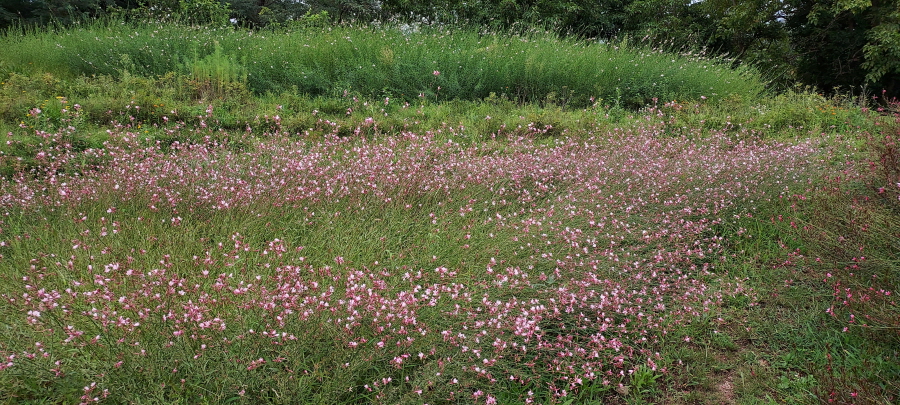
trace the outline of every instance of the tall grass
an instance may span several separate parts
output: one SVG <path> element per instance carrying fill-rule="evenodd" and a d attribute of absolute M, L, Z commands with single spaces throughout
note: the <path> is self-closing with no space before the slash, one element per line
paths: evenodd
<path fill-rule="evenodd" d="M 124 72 L 151 77 L 172 72 L 190 74 L 193 66 L 222 50 L 214 59 L 229 64 L 229 69 L 245 70 L 249 87 L 256 93 L 277 92 L 292 88 L 311 95 L 333 95 L 346 91 L 366 96 L 389 97 L 411 100 L 418 98 L 479 100 L 494 94 L 520 102 L 543 101 L 584 106 L 601 99 L 629 106 L 644 106 L 656 98 L 661 100 L 715 98 L 731 95 L 754 97 L 765 87 L 758 73 L 745 69 L 732 70 L 725 64 L 693 55 L 676 55 L 626 43 L 610 44 L 562 39 L 550 33 L 536 32 L 520 35 L 427 29 L 411 32 L 392 27 L 361 27 L 345 26 L 257 32 L 220 28 L 194 28 L 177 25 L 135 25 L 119 22 L 100 22 L 63 31 L 37 31 L 24 36 L 7 34 L 0 41 L 5 51 L 2 60 L 10 70 L 48 72 L 64 77 L 87 75 L 120 75 Z"/>

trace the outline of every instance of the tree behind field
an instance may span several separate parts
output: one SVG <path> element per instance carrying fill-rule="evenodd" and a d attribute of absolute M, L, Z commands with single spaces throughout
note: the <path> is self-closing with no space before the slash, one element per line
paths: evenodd
<path fill-rule="evenodd" d="M 78 21 L 97 17 L 105 14 L 105 9 L 111 2 L 114 6 L 116 2 L 101 0 L 2 0 L 0 4 L 0 27 L 5 27 L 14 23 L 42 25 L 52 22 L 56 22 L 66 25 Z"/>
<path fill-rule="evenodd" d="M 872 1 L 833 0 L 829 1 L 807 1 L 794 1 L 795 8 L 786 20 L 791 37 L 791 44 L 799 55 L 796 65 L 797 79 L 804 83 L 815 85 L 823 90 L 842 89 L 846 90 L 866 85 L 873 93 L 885 89 L 891 96 L 898 97 L 900 92 L 900 0 Z"/>

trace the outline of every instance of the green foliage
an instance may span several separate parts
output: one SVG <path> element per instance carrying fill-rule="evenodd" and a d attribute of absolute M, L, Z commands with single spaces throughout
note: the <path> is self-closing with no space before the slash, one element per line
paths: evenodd
<path fill-rule="evenodd" d="M 65 26 L 105 16 L 118 16 L 137 21 L 179 21 L 188 25 L 220 27 L 230 25 L 229 18 L 238 26 L 252 28 L 294 26 L 313 15 L 326 16 L 329 23 L 385 21 L 460 27 L 501 32 L 527 33 L 535 28 L 552 31 L 561 35 L 615 41 L 639 39 L 645 44 L 677 51 L 702 52 L 707 55 L 730 58 L 735 64 L 749 64 L 757 67 L 772 87 L 785 90 L 800 82 L 818 87 L 820 91 L 831 92 L 836 88 L 859 93 L 862 86 L 887 91 L 887 96 L 896 97 L 900 88 L 900 4 L 895 0 L 873 2 L 865 1 L 756 0 L 737 2 L 726 0 L 622 0 L 599 2 L 584 0 L 548 1 L 522 0 L 436 0 L 420 1 L 398 0 L 317 0 L 301 2 L 286 0 L 172 0 L 149 2 L 130 0 L 27 1 L 11 0 L 0 6 L 0 27 L 55 24 Z"/>
<path fill-rule="evenodd" d="M 227 4 L 223 4 L 217 0 L 179 0 L 179 5 L 177 12 L 181 17 L 183 21 L 191 25 L 212 26 L 226 26 L 229 22 L 230 11 Z"/>
<path fill-rule="evenodd" d="M 362 142 L 385 139 L 399 133 L 435 131 L 455 143 L 488 155 L 506 153 L 505 137 L 530 138 L 548 144 L 568 135 L 597 141 L 612 131 L 630 130 L 636 120 L 658 120 L 659 142 L 726 132 L 729 142 L 795 142 L 821 134 L 822 157 L 847 170 L 859 159 L 864 176 L 832 179 L 776 200 L 758 201 L 741 208 L 752 214 L 734 218 L 722 212 L 712 238 L 722 238 L 723 255 L 702 262 L 746 282 L 756 293 L 724 295 L 718 311 L 672 332 L 668 347 L 678 360 L 663 365 L 667 372 L 639 364 L 620 386 L 587 380 L 571 404 L 605 400 L 618 393 L 627 402 L 724 403 L 718 383 L 730 382 L 739 401 L 773 403 L 852 402 L 858 393 L 877 403 L 892 403 L 899 391 L 897 303 L 900 225 L 900 151 L 895 110 L 868 112 L 863 101 L 846 96 L 828 97 L 807 89 L 767 95 L 753 70 L 729 70 L 724 62 L 651 50 L 624 42 L 601 43 L 571 40 L 527 30 L 520 36 L 467 31 L 444 32 L 420 26 L 366 28 L 330 27 L 330 14 L 301 14 L 243 24 L 280 26 L 252 33 L 199 25 L 222 20 L 223 9 L 209 1 L 179 2 L 171 7 L 197 7 L 198 20 L 146 25 L 116 22 L 0 38 L 0 132 L 7 136 L 0 148 L 0 176 L 88 171 L 103 164 L 84 151 L 111 146 L 108 128 L 135 137 L 137 143 L 166 146 L 216 141 L 246 151 L 265 144 L 271 134 L 282 133 L 299 142 L 355 136 Z M 172 212 L 147 211 L 147 201 L 119 207 L 127 235 L 112 248 L 114 257 L 137 258 L 140 266 L 157 269 L 160 256 L 175 252 L 177 272 L 195 271 L 189 259 L 227 239 L 227 231 L 240 230 L 254 246 L 288 233 L 292 244 L 306 246 L 302 256 L 317 266 L 334 262 L 334 246 L 350 246 L 345 259 L 359 264 L 376 260 L 393 269 L 446 256 L 470 278 L 481 277 L 483 268 L 470 265 L 498 253 L 516 256 L 508 234 L 478 245 L 479 235 L 494 232 L 489 215 L 477 209 L 465 219 L 455 214 L 491 191 L 474 188 L 448 201 L 443 194 L 423 194 L 407 205 L 370 201 L 311 206 L 302 212 L 259 206 L 278 211 L 277 221 L 265 222 L 248 213 L 190 212 L 184 215 L 186 233 L 171 233 Z M 366 358 L 346 358 L 335 342 L 341 331 L 326 326 L 283 349 L 297 358 L 283 367 L 311 372 L 288 382 L 268 378 L 282 370 L 271 363 L 254 374 L 241 365 L 222 373 L 218 365 L 233 362 L 234 354 L 211 351 L 206 359 L 182 367 L 175 362 L 194 353 L 142 358 L 125 353 L 134 374 L 114 373 L 102 363 L 115 357 L 98 346 L 82 352 L 62 352 L 36 367 L 2 375 L 14 400 L 36 400 L 51 396 L 65 402 L 77 401 L 90 381 L 78 375 L 57 378 L 49 371 L 59 358 L 121 392 L 148 394 L 140 400 L 164 402 L 186 398 L 198 402 L 251 401 L 223 390 L 246 385 L 256 401 L 277 401 L 286 394 L 312 402 L 364 402 L 374 399 L 361 389 L 346 393 L 340 383 L 362 386 L 384 375 L 427 379 L 444 369 L 425 361 L 398 368 Z M 767 2 L 748 2 L 739 7 L 709 0 L 701 8 L 719 23 L 706 28 L 699 4 L 633 2 L 627 13 L 611 14 L 600 32 L 613 33 L 629 12 L 646 16 L 646 33 L 673 24 L 679 35 L 709 36 L 764 58 L 769 44 L 785 44 L 777 26 L 771 38 L 758 35 L 779 11 Z M 107 216 L 120 201 L 101 201 L 72 208 L 54 208 L 30 218 L 12 212 L 2 219 L 4 267 L 20 276 L 36 257 L 71 257 L 73 239 L 82 239 L 100 249 L 108 245 L 95 234 L 85 234 L 73 218 Z M 891 77 L 894 34 L 887 23 L 846 39 L 864 53 L 855 75 L 886 68 L 881 84 Z M 835 9 L 819 9 L 817 18 L 833 18 L 837 25 L 798 27 L 795 35 L 817 34 L 838 41 L 843 24 L 857 23 L 870 10 L 865 2 L 838 2 Z M 515 23 L 515 14 L 565 7 L 581 11 L 579 2 L 545 4 L 509 1 L 493 5 L 509 10 L 504 23 Z M 507 381 L 502 403 L 516 403 L 546 381 Z M 883 65 L 870 64 L 868 43 L 885 26 Z M 437 235 L 422 217 L 431 211 L 447 218 L 453 234 Z M 861 151 L 831 149 L 831 140 L 857 137 Z M 240 353 L 263 353 L 265 344 L 249 342 L 234 350 Z M 149 333 L 144 344 L 161 348 L 170 338 Z M 255 328 L 258 316 L 247 310 L 240 328 Z M 20 332 L 6 328 L 2 342 L 18 342 Z M 4 292 L 22 283 L 21 277 L 5 277 Z M 139 255 L 128 248 L 162 240 Z M 225 382 L 213 393 L 204 382 L 214 378 Z M 471 250 L 454 243 L 474 234 Z M 438 339 L 421 341 L 423 350 L 442 345 Z M 533 205 L 508 206 L 510 213 L 527 212 Z M 183 382 L 169 371 L 177 367 L 190 376 Z M 80 161 L 51 152 L 77 151 Z M 541 390 L 535 398 L 553 401 L 553 393 Z M 674 19 L 680 13 L 694 13 L 692 19 Z M 552 24 L 573 24 L 561 16 Z M 843 302 L 848 288 L 856 298 Z"/>
<path fill-rule="evenodd" d="M 254 28 L 285 23 L 299 18 L 309 11 L 309 6 L 304 2 L 300 2 L 280 0 L 229 0 L 227 3 L 231 12 L 231 17 L 235 19 L 239 26 Z"/>
<path fill-rule="evenodd" d="M 741 301 L 729 300 L 729 310 L 716 328 L 730 328 L 739 346 L 732 349 L 749 356 L 727 365 L 735 368 L 729 382 L 735 393 L 751 402 L 764 397 L 771 403 L 894 403 L 900 390 L 897 347 L 900 340 L 896 315 L 898 308 L 894 294 L 900 287 L 899 271 L 900 247 L 895 241 L 900 233 L 899 186 L 894 184 L 899 177 L 900 155 L 894 141 L 898 122 L 894 116 L 865 115 L 864 109 L 855 106 L 857 112 L 873 122 L 860 128 L 853 125 L 837 132 L 836 136 L 856 138 L 856 142 L 844 147 L 822 141 L 823 157 L 842 169 L 859 164 L 859 173 L 853 169 L 843 171 L 844 176 L 828 178 L 823 184 L 792 196 L 757 204 L 751 215 L 736 217 L 719 228 L 729 244 L 729 257 L 720 268 L 737 277 L 746 277 L 761 298 L 759 303 L 747 306 Z M 782 101 L 784 105 L 797 104 L 803 110 L 817 100 L 829 102 L 813 109 L 819 114 L 849 107 L 845 100 L 831 100 L 807 93 L 794 95 Z M 715 350 L 715 343 L 711 341 L 702 350 Z M 735 357 L 720 351 L 717 357 Z"/>
<path fill-rule="evenodd" d="M 310 2 L 312 10 L 317 13 L 325 12 L 330 16 L 338 23 L 353 21 L 371 21 L 380 15 L 380 2 L 377 0 L 316 0 Z"/>
<path fill-rule="evenodd" d="M 191 77 L 192 92 L 196 98 L 204 99 L 217 98 L 221 99 L 226 97 L 244 99 L 249 96 L 246 86 L 247 80 L 247 70 L 244 65 L 223 54 L 220 44 L 216 41 L 214 52 L 202 58 L 195 58 L 190 64 L 189 69 Z"/>
<path fill-rule="evenodd" d="M 694 136 L 699 143 L 711 131 L 734 133 L 734 142 L 807 142 L 795 139 L 829 133 L 822 141 L 822 157 L 842 166 L 861 157 L 874 168 L 871 178 L 832 184 L 869 199 L 847 200 L 846 195 L 812 187 L 800 196 L 755 202 L 745 207 L 752 215 L 733 219 L 726 210 L 716 215 L 726 220 L 712 236 L 722 239 L 724 259 L 710 258 L 715 272 L 746 281 L 754 292 L 724 296 L 717 310 L 673 331 L 659 350 L 673 356 L 654 371 L 649 365 L 627 365 L 633 373 L 604 385 L 601 379 L 585 380 L 569 403 L 605 403 L 612 399 L 628 403 L 723 403 L 728 399 L 717 388 L 728 381 L 735 401 L 771 403 L 816 403 L 834 393 L 837 402 L 852 402 L 851 392 L 891 404 L 897 393 L 896 304 L 888 300 L 859 301 L 838 310 L 839 318 L 825 313 L 833 301 L 832 286 L 820 281 L 829 272 L 856 291 L 897 290 L 897 190 L 886 187 L 898 182 L 896 129 L 847 98 L 829 98 L 807 90 L 756 98 L 732 96 L 717 100 L 666 101 L 636 114 L 614 106 L 617 99 L 599 99 L 585 108 L 574 108 L 570 93 L 563 88 L 534 103 L 521 103 L 509 94 L 493 93 L 478 101 L 418 99 L 408 105 L 393 93 L 364 98 L 358 91 L 313 97 L 293 88 L 231 100 L 231 92 L 198 94 L 190 84 L 200 77 L 240 84 L 248 63 L 212 40 L 206 53 L 179 60 L 178 72 L 148 78 L 134 73 L 139 63 L 120 60 L 115 75 L 64 77 L 43 73 L 8 72 L 0 85 L 1 130 L 12 133 L 0 148 L 0 174 L 9 177 L 49 169 L 73 173 L 102 165 L 104 161 L 51 162 L 37 152 L 70 144 L 81 151 L 115 145 L 105 129 L 139 135 L 140 144 L 226 142 L 243 151 L 270 142 L 274 133 L 288 133 L 292 141 L 314 143 L 333 134 L 359 137 L 360 143 L 390 140 L 400 133 L 433 131 L 486 155 L 507 153 L 507 138 L 534 137 L 549 144 L 566 135 L 600 143 L 615 128 L 628 131 L 635 121 L 659 120 L 660 143 Z M 484 268 L 470 265 L 499 254 L 516 257 L 509 235 L 496 235 L 488 243 L 477 239 L 496 230 L 480 208 L 463 218 L 457 214 L 470 198 L 481 201 L 488 190 L 472 188 L 464 195 L 424 194 L 405 202 L 366 201 L 344 201 L 291 209 L 260 205 L 248 214 L 200 211 L 180 213 L 183 233 L 172 233 L 172 211 L 147 211 L 148 200 L 125 205 L 119 200 L 102 200 L 32 216 L 4 216 L 3 231 L 33 239 L 2 239 L 17 245 L 0 247 L 7 267 L 22 272 L 39 253 L 72 256 L 72 239 L 102 249 L 108 246 L 113 257 L 132 257 L 140 268 L 158 268 L 161 255 L 172 254 L 174 271 L 185 275 L 197 270 L 191 259 L 227 240 L 230 232 L 239 231 L 253 247 L 289 234 L 289 245 L 306 246 L 301 253 L 289 248 L 283 263 L 298 263 L 300 254 L 316 266 L 333 263 L 337 245 L 354 247 L 341 253 L 350 263 L 377 261 L 390 269 L 431 261 L 432 255 L 447 258 L 470 278 L 482 277 Z M 438 372 L 455 372 L 423 360 L 398 369 L 377 358 L 352 357 L 336 342 L 343 332 L 322 322 L 320 329 L 282 347 L 291 364 L 268 363 L 253 372 L 243 365 L 222 369 L 240 353 L 249 360 L 282 356 L 262 340 L 248 340 L 228 351 L 208 350 L 201 361 L 183 361 L 196 354 L 188 351 L 144 357 L 124 353 L 128 368 L 144 373 L 111 372 L 116 355 L 96 346 L 76 352 L 57 351 L 53 359 L 4 374 L 7 390 L 19 400 L 36 400 L 50 396 L 69 402 L 77 400 L 93 380 L 121 396 L 139 392 L 147 402 L 173 400 L 274 402 L 289 396 L 311 402 L 362 402 L 375 400 L 360 389 L 350 392 L 342 384 L 361 386 L 385 376 L 427 381 Z M 522 403 L 532 390 L 537 401 L 554 401 L 543 379 L 501 382 L 500 403 Z M 113 243 L 83 229 L 75 219 L 85 215 L 121 222 L 123 232 Z M 879 130 L 862 152 L 831 149 L 830 140 Z M 87 374 L 57 379 L 50 371 L 58 359 Z M 147 333 L 140 342 L 147 347 L 164 347 L 171 337 Z M 256 328 L 259 314 L 245 310 L 239 329 Z M 421 219 L 432 211 L 448 220 L 435 229 Z M 440 338 L 419 341 L 423 349 L 443 350 Z M 281 380 L 282 366 L 311 373 Z M 72 125 L 77 130 L 49 138 L 44 133 Z M 86 272 L 87 251 L 74 260 L 77 271 Z M 853 262 L 857 245 L 865 247 L 866 262 Z M 21 277 L 6 277 L 5 290 L 22 284 Z M 868 319 L 868 326 L 848 323 L 850 314 Z M 7 329 L 4 342 L 17 342 L 24 337 Z M 258 263 L 243 253 L 245 269 L 256 269 Z M 507 207 L 511 214 L 534 208 L 526 204 Z M 256 138 L 234 139 L 249 126 Z M 157 240 L 138 255 L 129 248 Z M 467 234 L 473 235 L 469 250 L 458 247 Z M 387 394 L 389 399 L 418 382 L 413 382 Z M 62 106 L 77 103 L 83 108 L 63 113 Z M 155 317 L 147 325 L 162 329 L 164 324 Z M 520 255 L 514 265 L 526 266 L 530 261 Z M 527 128 L 553 127 L 543 135 Z M 392 347 L 383 356 L 395 356 L 403 350 Z M 440 323 L 440 307 L 428 318 Z M 187 126 L 208 125 L 204 130 L 188 131 Z M 239 389 L 247 389 L 246 398 L 234 396 Z M 350 147 L 345 158 L 355 160 Z M 560 246 L 553 256 L 565 256 Z"/>
<path fill-rule="evenodd" d="M 900 2 L 893 9 L 882 15 L 882 20 L 867 33 L 868 42 L 863 48 L 866 59 L 862 66 L 867 71 L 866 80 L 871 83 L 876 83 L 886 76 L 891 74 L 895 77 L 900 74 Z"/>
<path fill-rule="evenodd" d="M 900 35 L 897 30 L 900 23 L 900 2 L 893 0 L 879 2 L 834 0 L 822 2 L 796 1 L 796 10 L 787 17 L 787 26 L 791 33 L 792 40 L 800 56 L 797 66 L 799 79 L 828 91 L 835 88 L 854 89 L 867 86 L 876 90 L 886 89 L 889 96 L 897 96 L 900 65 L 897 61 L 900 54 Z"/>
<path fill-rule="evenodd" d="M 115 5 L 116 1 L 90 0 L 6 0 L 0 6 L 0 30 L 15 24 L 45 24 L 54 23 L 64 25 L 73 24 L 104 15 L 104 9 L 111 5 Z"/>
<path fill-rule="evenodd" d="M 655 387 L 657 381 L 662 375 L 658 373 L 650 367 L 643 365 L 638 365 L 632 372 L 630 383 L 633 388 L 635 395 L 640 396 L 644 394 L 652 392 Z"/>
<path fill-rule="evenodd" d="M 169 73 L 195 74 L 193 65 L 198 63 L 206 69 L 223 69 L 222 74 L 246 76 L 246 86 L 256 93 L 277 92 L 296 86 L 300 92 L 312 95 L 352 93 L 369 97 L 389 96 L 413 103 L 419 100 L 480 100 L 494 93 L 517 102 L 552 102 L 581 108 L 600 98 L 628 108 L 639 108 L 658 99 L 719 99 L 735 93 L 751 99 L 763 90 L 763 83 L 755 72 L 748 68 L 731 69 L 723 62 L 692 55 L 678 55 L 624 43 L 611 44 L 563 39 L 547 32 L 531 32 L 526 35 L 485 35 L 467 30 L 446 32 L 422 28 L 418 33 L 383 25 L 374 33 L 374 27 L 336 27 L 325 30 L 318 28 L 321 15 L 309 15 L 284 29 L 257 33 L 220 29 L 201 29 L 179 25 L 96 24 L 75 29 L 62 35 L 46 32 L 34 36 L 2 38 L 8 52 L 4 59 L 20 70 L 49 71 L 59 76 L 102 75 L 122 76 L 123 72 L 151 78 Z M 49 52 L 60 47 L 67 52 Z M 232 77 L 225 81 L 243 82 Z"/>

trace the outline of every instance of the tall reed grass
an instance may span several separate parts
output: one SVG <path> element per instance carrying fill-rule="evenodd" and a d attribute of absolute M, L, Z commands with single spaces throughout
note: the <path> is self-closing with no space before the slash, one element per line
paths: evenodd
<path fill-rule="evenodd" d="M 388 26 L 337 26 L 274 31 L 248 31 L 225 28 L 200 28 L 169 24 L 134 24 L 106 21 L 60 31 L 47 30 L 21 35 L 6 34 L 0 38 L 0 46 L 5 50 L 0 69 L 26 73 L 47 72 L 64 77 L 131 74 L 152 77 L 171 73 L 191 74 L 198 64 L 218 61 L 228 64 L 226 72 L 245 71 L 249 89 L 259 94 L 296 88 L 296 92 L 314 95 L 332 95 L 347 92 L 364 96 L 389 97 L 411 101 L 419 98 L 476 100 L 495 95 L 520 102 L 549 102 L 579 106 L 589 105 L 600 99 L 626 106 L 639 107 L 658 100 L 716 98 L 731 95 L 752 97 L 763 91 L 764 83 L 758 73 L 746 68 L 731 69 L 727 64 L 690 54 L 673 54 L 625 43 L 612 44 L 564 39 L 553 34 L 541 32 L 513 35 L 462 30 L 446 31 L 428 28 L 410 31 Z"/>

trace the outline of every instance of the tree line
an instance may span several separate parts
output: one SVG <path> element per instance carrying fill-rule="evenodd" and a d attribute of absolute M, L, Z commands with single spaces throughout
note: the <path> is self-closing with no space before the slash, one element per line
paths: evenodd
<path fill-rule="evenodd" d="M 553 30 L 562 35 L 607 41 L 627 39 L 682 52 L 702 52 L 710 56 L 724 56 L 738 63 L 754 64 L 777 88 L 799 85 L 814 86 L 823 92 L 865 93 L 900 97 L 900 0 L 560 0 L 159 0 L 0 0 L 0 28 L 53 24 L 65 25 L 111 15 L 133 18 L 171 19 L 193 24 L 228 24 L 243 28 L 258 29 L 295 23 L 313 18 L 335 24 L 351 22 L 385 22 L 450 25 L 502 31 L 537 28 Z"/>

